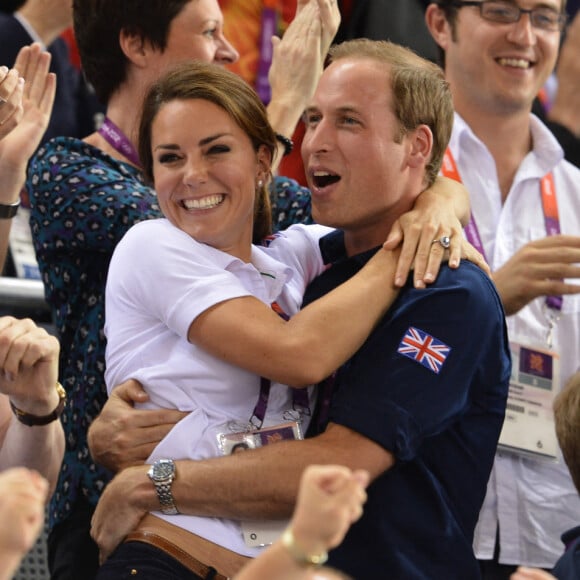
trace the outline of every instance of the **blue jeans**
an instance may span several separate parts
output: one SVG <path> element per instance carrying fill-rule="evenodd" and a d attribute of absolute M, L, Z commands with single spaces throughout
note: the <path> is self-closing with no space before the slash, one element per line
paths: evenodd
<path fill-rule="evenodd" d="M 96 580 L 211 580 L 213 573 L 212 571 L 205 579 L 195 574 L 169 555 L 152 545 L 136 541 L 138 542 L 127 542 L 120 545 L 98 571 Z"/>

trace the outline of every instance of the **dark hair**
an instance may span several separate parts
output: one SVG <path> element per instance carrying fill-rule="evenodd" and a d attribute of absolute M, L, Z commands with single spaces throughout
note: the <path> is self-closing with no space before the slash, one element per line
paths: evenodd
<path fill-rule="evenodd" d="M 154 47 L 162 51 L 166 48 L 171 23 L 174 19 L 191 0 L 73 0 L 73 19 L 75 36 L 84 73 L 94 88 L 98 98 L 105 105 L 112 95 L 126 79 L 128 62 L 121 48 L 119 39 L 122 31 L 140 36 L 143 41 L 147 41 Z"/>
<path fill-rule="evenodd" d="M 275 133 L 269 123 L 265 107 L 254 90 L 241 77 L 215 64 L 190 61 L 177 65 L 151 86 L 144 100 L 139 132 L 138 146 L 139 154 L 144 174 L 149 180 L 153 181 L 153 157 L 151 149 L 151 136 L 152 124 L 163 105 L 174 100 L 185 100 L 200 99 L 211 102 L 225 110 L 250 139 L 256 152 L 264 144 L 273 158 L 277 148 Z M 271 233 L 271 209 L 267 184 L 257 188 L 254 210 L 254 220 L 253 241 L 258 244 L 263 238 Z"/>
<path fill-rule="evenodd" d="M 385 90 L 393 90 L 393 111 L 399 123 L 401 137 L 423 124 L 429 127 L 433 135 L 433 145 L 431 157 L 425 169 L 425 178 L 426 186 L 432 185 L 438 174 L 451 134 L 454 118 L 452 97 L 449 86 L 440 67 L 418 55 L 408 48 L 390 42 L 364 39 L 356 39 L 330 47 L 329 62 L 335 62 L 345 58 L 354 59 L 370 59 L 382 64 L 389 73 L 387 78 L 390 86 L 385 85 Z"/>
<path fill-rule="evenodd" d="M 451 28 L 451 37 L 453 41 L 456 41 L 456 23 L 459 6 L 455 5 L 456 0 L 437 0 L 432 3 L 436 3 L 443 12 L 444 12 L 445 18 L 448 22 Z M 438 56 L 441 66 L 445 67 L 445 52 L 438 44 L 437 46 Z M 565 12 L 567 0 L 562 0 L 561 12 Z"/>
<path fill-rule="evenodd" d="M 2 0 L 0 3 L 0 12 L 13 13 L 20 9 L 26 2 L 28 0 Z M 9 64 L 8 62 L 4 64 Z"/>

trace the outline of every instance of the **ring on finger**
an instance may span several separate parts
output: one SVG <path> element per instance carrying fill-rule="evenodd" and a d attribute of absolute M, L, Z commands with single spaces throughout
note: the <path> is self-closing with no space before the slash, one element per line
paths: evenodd
<path fill-rule="evenodd" d="M 441 237 L 433 240 L 431 244 L 439 243 L 442 248 L 447 249 L 451 246 L 450 245 L 451 241 L 449 236 L 443 236 Z"/>

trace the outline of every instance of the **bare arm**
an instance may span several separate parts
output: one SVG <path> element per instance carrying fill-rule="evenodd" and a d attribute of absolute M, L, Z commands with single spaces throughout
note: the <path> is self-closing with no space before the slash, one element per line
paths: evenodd
<path fill-rule="evenodd" d="M 56 420 L 44 426 L 28 426 L 21 423 L 13 414 L 10 408 L 9 399 L 18 409 L 31 414 L 41 416 L 48 415 L 57 407 L 59 399 L 55 386 L 57 381 L 59 345 L 57 340 L 43 329 L 38 327 L 30 319 L 18 320 L 8 316 L 0 319 L 0 469 L 18 466 L 24 466 L 36 470 L 48 479 L 52 490 L 56 483 L 64 452 L 64 434 L 60 421 Z"/>
<path fill-rule="evenodd" d="M 119 470 L 130 465 L 137 465 L 144 462 L 154 447 L 181 417 L 176 411 L 135 411 L 132 406 L 133 402 L 141 402 L 148 397 L 136 381 L 129 381 L 115 388 L 101 415 L 94 421 L 89 431 L 89 444 L 92 454 L 96 461 L 114 471 Z M 456 215 L 465 220 L 469 215 L 468 195 L 465 189 L 456 182 L 441 178 L 431 192 L 429 189 L 420 196 L 421 204 L 401 220 L 401 227 L 405 228 L 403 249 L 401 255 L 406 251 L 413 253 L 419 241 L 427 242 L 423 260 L 429 259 L 431 263 L 436 262 L 434 277 L 441 260 L 444 256 L 438 244 L 430 244 L 436 234 L 451 233 L 454 248 L 459 248 L 458 241 L 462 239 L 461 225 Z M 482 257 L 468 244 L 462 251 L 462 255 L 488 269 Z M 389 238 L 391 245 L 395 246 L 399 244 L 401 237 L 397 234 L 392 234 Z M 158 413 L 174 413 L 159 419 L 159 427 L 156 423 Z M 456 224 L 456 228 L 444 226 L 445 223 Z M 403 284 L 407 277 L 405 273 L 400 275 Z M 412 264 L 412 257 L 407 259 L 407 268 Z M 232 334 L 230 327 L 226 326 L 223 331 Z M 275 316 L 275 323 L 280 325 L 280 320 Z M 398 266 L 398 273 L 401 268 L 402 256 Z"/>
<path fill-rule="evenodd" d="M 142 465 L 155 447 L 167 434 L 187 413 L 176 410 L 137 410 L 133 408 L 134 403 L 144 403 L 150 398 L 137 381 L 129 380 L 112 391 L 102 411 L 89 427 L 88 438 L 88 445 L 94 460 L 112 471 L 117 471 L 133 465 Z"/>
<path fill-rule="evenodd" d="M 394 456 L 379 445 L 346 427 L 330 424 L 326 431 L 319 436 L 302 441 L 286 441 L 238 454 L 201 461 L 177 461 L 177 474 L 172 489 L 178 508 L 182 513 L 235 519 L 256 518 L 280 518 L 289 517 L 294 507 L 302 473 L 311 464 L 335 464 L 345 466 L 352 470 L 368 470 L 371 481 L 394 465 Z M 117 475 L 107 487 L 97 507 L 93 520 L 91 533 L 106 557 L 146 513 L 159 508 L 156 492 L 147 475 L 148 466 L 128 468 Z M 259 494 L 256 489 L 256 481 L 260 481 Z"/>
<path fill-rule="evenodd" d="M 309 466 L 304 472 L 301 480 L 297 503 L 292 520 L 289 526 L 295 543 L 303 554 L 311 555 L 324 553 L 340 544 L 351 524 L 362 516 L 362 506 L 366 498 L 365 488 L 368 482 L 368 475 L 365 471 L 352 472 L 343 466 Z M 258 578 L 275 578 L 279 580 L 294 580 L 312 578 L 309 569 L 292 557 L 291 553 L 279 539 L 262 554 L 244 567 L 234 580 L 254 580 Z"/>
<path fill-rule="evenodd" d="M 397 255 L 383 250 L 376 253 L 360 272 L 331 292 L 303 309 L 286 322 L 256 298 L 244 297 L 219 303 L 205 311 L 192 322 L 188 336 L 189 340 L 221 359 L 259 375 L 290 385 L 299 387 L 319 382 L 329 375 L 352 355 L 361 345 L 394 300 L 398 292 L 392 285 Z"/>
<path fill-rule="evenodd" d="M 273 41 L 273 57 L 269 75 L 272 97 L 267 109 L 270 122 L 275 131 L 288 137 L 292 136 L 298 122 L 318 83 L 326 55 L 340 23 L 340 13 L 336 2 L 329 0 L 298 0 L 296 15 L 281 40 L 275 37 Z M 276 161 L 281 159 L 283 152 L 280 148 Z"/>
<path fill-rule="evenodd" d="M 556 235 L 539 239 L 529 243 L 521 248 L 500 268 L 492 273 L 493 279 L 499 293 L 507 315 L 511 315 L 516 313 L 534 299 L 541 296 L 575 294 L 580 293 L 580 284 L 565 283 L 564 279 L 580 279 L 580 237 L 565 235 Z"/>
<path fill-rule="evenodd" d="M 72 25 L 72 3 L 66 2 L 62 2 L 62 0 L 27 0 L 17 12 L 27 20 L 44 44 L 46 46 L 50 45 L 59 35 Z"/>
<path fill-rule="evenodd" d="M 53 74 L 48 72 L 50 61 L 50 54 L 42 51 L 37 43 L 19 50 L 14 69 L 0 83 L 0 95 L 9 101 L 0 106 L 0 150 L 0 203 L 8 205 L 18 202 L 21 190 L 25 183 L 27 162 L 37 147 L 45 131 L 49 121 L 55 94 L 56 78 Z M 10 220 L 2 219 L 0 223 L 0 271 L 3 266 L 7 251 Z M 24 78 L 26 83 L 21 82 L 20 78 Z"/>

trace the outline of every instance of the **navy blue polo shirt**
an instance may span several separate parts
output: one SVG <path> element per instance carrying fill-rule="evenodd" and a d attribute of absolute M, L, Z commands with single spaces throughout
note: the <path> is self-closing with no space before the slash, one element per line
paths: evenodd
<path fill-rule="evenodd" d="M 493 283 L 481 270 L 470 263 L 463 261 L 459 269 L 453 270 L 444 265 L 435 283 L 423 291 L 414 289 L 410 279 L 389 311 L 359 351 L 338 371 L 331 403 L 329 420 L 354 430 L 389 450 L 397 458 L 394 467 L 377 478 L 369 488 L 363 518 L 353 525 L 342 544 L 330 553 L 329 564 L 346 572 L 358 580 L 366 578 L 471 580 L 481 577 L 472 549 L 473 532 L 484 497 L 504 416 L 511 364 L 503 309 Z M 333 265 L 309 287 L 305 300 L 310 301 L 326 293 L 350 277 L 364 265 L 375 251 L 348 258 L 345 254 L 342 232 L 334 232 L 320 241 L 323 255 Z"/>
<path fill-rule="evenodd" d="M 566 547 L 566 550 L 561 558 L 557 562 L 551 573 L 559 580 L 578 580 L 580 577 L 580 525 L 562 534 L 562 540 Z"/>

